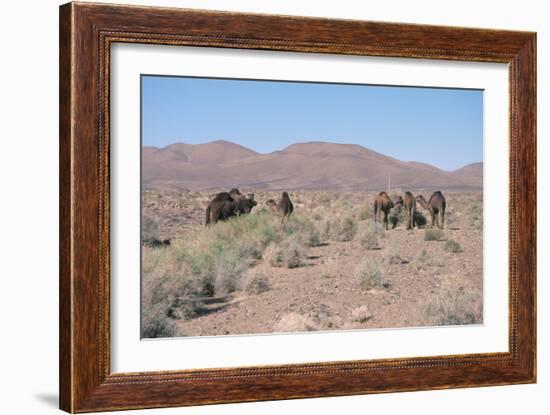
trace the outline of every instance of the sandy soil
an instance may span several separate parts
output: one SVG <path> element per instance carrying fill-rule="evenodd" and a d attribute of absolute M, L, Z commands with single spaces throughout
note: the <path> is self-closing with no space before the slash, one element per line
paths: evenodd
<path fill-rule="evenodd" d="M 296 268 L 274 267 L 264 258 L 253 263 L 243 277 L 245 281 L 261 274 L 269 282 L 267 291 L 254 294 L 242 289 L 227 295 L 203 299 L 203 307 L 195 318 L 176 320 L 179 333 L 190 336 L 346 329 L 406 327 L 448 324 L 464 324 L 481 323 L 483 282 L 482 227 L 472 219 L 471 204 L 482 205 L 482 195 L 478 193 L 448 193 L 447 198 L 447 221 L 441 241 L 424 241 L 425 229 L 406 230 L 404 223 L 384 232 L 379 241 L 380 249 L 363 249 L 359 238 L 346 242 L 328 240 L 319 246 L 308 248 L 304 266 Z M 148 190 L 143 199 L 144 214 L 157 218 L 160 238 L 185 238 L 188 230 L 203 225 L 204 208 L 211 196 L 211 192 L 183 194 L 175 192 Z M 290 192 L 298 211 L 306 211 L 317 221 L 338 209 L 356 212 L 361 204 L 372 205 L 374 193 L 334 194 L 327 195 L 321 192 Z M 367 289 L 359 287 L 356 277 L 358 263 L 367 256 L 379 264 L 382 285 Z M 446 240 L 454 240 L 460 245 L 462 252 L 452 253 L 444 249 Z M 268 198 L 277 197 L 277 193 L 256 193 L 261 206 Z M 358 215 L 357 222 L 360 230 L 363 222 Z M 428 219 L 429 213 L 418 206 Z M 422 192 L 427 198 L 430 192 Z"/>

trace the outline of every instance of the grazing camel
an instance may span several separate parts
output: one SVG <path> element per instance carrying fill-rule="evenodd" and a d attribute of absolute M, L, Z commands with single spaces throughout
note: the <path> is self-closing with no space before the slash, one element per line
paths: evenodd
<path fill-rule="evenodd" d="M 215 223 L 219 220 L 225 220 L 232 216 L 236 216 L 238 211 L 238 204 L 228 192 L 221 192 L 216 195 L 209 204 L 206 209 L 205 226 L 207 226 L 211 223 Z"/>
<path fill-rule="evenodd" d="M 231 217 L 240 215 L 250 213 L 253 207 L 257 205 L 257 203 L 254 199 L 254 194 L 251 193 L 246 197 L 240 193 L 238 189 L 231 189 L 230 192 L 222 192 L 217 194 L 209 204 L 206 210 L 205 226 L 211 223 L 215 223 L 219 220 L 225 220 Z"/>
<path fill-rule="evenodd" d="M 407 230 L 413 229 L 415 225 L 416 201 L 412 193 L 408 191 L 406 191 L 403 198 L 399 197 L 399 201 L 395 205 L 399 204 L 407 210 L 408 214 Z"/>
<path fill-rule="evenodd" d="M 271 199 L 267 200 L 267 205 L 272 209 L 279 213 L 281 216 L 281 224 L 288 220 L 288 219 L 293 212 L 294 208 L 293 204 L 287 192 L 283 192 L 281 198 L 278 203 Z"/>
<path fill-rule="evenodd" d="M 383 224 L 385 225 L 385 229 L 388 230 L 388 215 L 390 211 L 394 206 L 394 202 L 391 199 L 386 192 L 380 192 L 376 197 L 374 203 L 374 218 L 375 222 L 380 222 L 381 211 L 384 215 Z"/>
<path fill-rule="evenodd" d="M 257 203 L 254 199 L 254 193 L 249 193 L 246 197 L 240 193 L 239 189 L 234 188 L 228 192 L 231 197 L 237 202 L 237 215 L 250 213 L 252 211 L 253 207 L 257 205 Z"/>
<path fill-rule="evenodd" d="M 416 197 L 416 199 L 424 209 L 428 210 L 430 213 L 432 221 L 432 226 L 437 225 L 440 229 L 444 229 L 444 220 L 446 205 L 446 200 L 441 191 L 435 191 L 431 196 L 427 203 L 422 195 Z"/>

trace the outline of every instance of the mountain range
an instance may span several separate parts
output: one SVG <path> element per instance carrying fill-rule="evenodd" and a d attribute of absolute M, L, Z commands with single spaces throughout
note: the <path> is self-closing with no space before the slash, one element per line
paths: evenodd
<path fill-rule="evenodd" d="M 429 164 L 412 161 L 401 161 L 355 144 L 338 144 L 318 141 L 293 144 L 280 151 L 262 154 L 237 144 L 222 140 L 201 144 L 175 143 L 162 148 L 147 146 L 142 147 L 142 183 L 146 188 L 156 187 L 198 190 L 228 189 L 234 187 L 262 190 L 337 190 L 342 191 L 387 190 L 389 180 L 393 189 L 432 189 L 481 191 L 483 182 L 483 162 L 473 163 L 454 171 L 445 171 Z"/>

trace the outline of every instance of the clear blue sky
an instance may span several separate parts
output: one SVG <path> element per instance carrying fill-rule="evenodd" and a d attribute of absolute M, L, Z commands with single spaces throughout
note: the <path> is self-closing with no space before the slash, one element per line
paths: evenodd
<path fill-rule="evenodd" d="M 261 153 L 266 153 L 282 149 L 295 142 L 320 141 L 357 144 L 401 160 L 426 162 L 446 170 L 453 170 L 470 163 L 483 161 L 483 91 L 469 90 L 313 83 L 148 76 L 142 76 L 142 145 L 161 147 L 177 142 L 197 144 L 221 139 L 237 143 Z"/>

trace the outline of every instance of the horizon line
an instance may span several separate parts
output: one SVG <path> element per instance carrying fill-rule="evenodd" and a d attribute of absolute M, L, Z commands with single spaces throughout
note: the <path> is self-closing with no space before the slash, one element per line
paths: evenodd
<path fill-rule="evenodd" d="M 238 143 L 233 142 L 225 139 L 218 139 L 206 142 L 194 144 L 181 141 L 177 141 L 166 145 L 163 147 L 159 147 L 151 145 L 142 145 L 141 147 L 155 148 L 161 150 L 174 145 L 181 144 L 193 146 L 197 146 L 218 143 L 227 143 L 233 145 L 235 145 L 259 155 L 267 155 L 281 152 L 294 145 L 301 144 L 313 144 L 317 143 L 322 144 L 332 144 L 340 146 L 356 146 L 385 157 L 391 158 L 400 162 L 409 163 L 421 163 L 435 168 L 444 172 L 454 172 L 468 166 L 476 164 L 483 164 L 484 160 L 471 162 L 453 170 L 447 170 L 426 162 L 414 160 L 402 160 L 392 156 L 371 149 L 360 144 L 352 143 L 341 143 L 329 141 L 323 141 L 317 140 L 298 142 L 293 143 L 281 149 L 265 153 L 259 152 L 255 150 Z"/>

